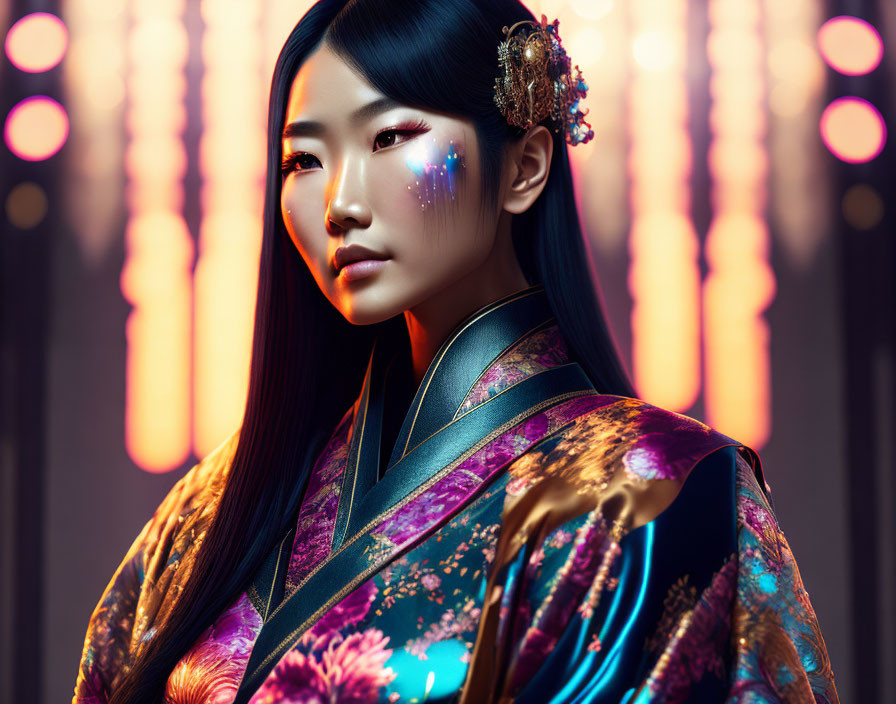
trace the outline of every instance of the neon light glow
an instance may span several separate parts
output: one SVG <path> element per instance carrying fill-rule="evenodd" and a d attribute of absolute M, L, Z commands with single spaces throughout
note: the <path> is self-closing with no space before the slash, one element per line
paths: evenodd
<path fill-rule="evenodd" d="M 816 36 L 823 9 L 816 0 L 790 0 L 786 3 L 766 2 L 763 6 L 764 39 L 767 65 L 768 143 L 770 162 L 769 180 L 775 184 L 775 197 L 770 199 L 769 219 L 780 257 L 796 269 L 804 271 L 813 265 L 815 254 L 827 239 L 829 203 L 828 171 L 822 162 L 825 156 L 818 139 L 816 120 L 825 103 L 825 65 L 816 48 Z"/>
<path fill-rule="evenodd" d="M 69 35 L 64 23 L 58 16 L 44 12 L 35 12 L 22 17 L 8 31 L 5 42 L 5 50 L 10 62 L 20 70 L 31 73 L 43 72 L 52 69 L 62 60 L 67 48 Z"/>
<path fill-rule="evenodd" d="M 597 654 L 591 650 L 582 657 L 582 664 L 558 693 L 555 702 L 574 702 L 578 704 L 584 704 L 595 700 L 605 693 L 600 686 L 602 680 L 614 666 L 620 654 L 619 650 L 638 617 L 644 602 L 650 578 L 655 538 L 655 522 L 649 522 L 642 527 L 645 534 L 644 550 L 640 573 L 633 577 L 631 573 L 636 568 L 628 559 L 624 562 L 618 577 L 620 585 L 634 579 L 639 579 L 638 590 L 634 605 L 613 644 L 597 671 L 588 683 L 583 682 Z M 608 628 L 614 626 L 625 591 L 618 587 L 613 594 L 613 598 L 604 621 L 601 637 L 602 642 Z M 580 635 L 580 646 L 583 641 Z"/>
<path fill-rule="evenodd" d="M 843 74 L 853 76 L 866 74 L 877 68 L 883 56 L 884 50 L 883 42 L 879 33 L 871 24 L 859 18 L 845 15 L 829 19 L 818 31 L 817 40 L 819 51 L 830 67 Z"/>
<path fill-rule="evenodd" d="M 768 439 L 771 423 L 769 332 L 763 313 L 775 295 L 775 279 L 768 260 L 769 236 L 765 216 L 767 160 L 764 144 L 766 126 L 764 107 L 765 92 L 760 5 L 733 0 L 711 0 L 709 7 L 711 26 L 707 49 L 712 69 L 710 122 L 712 133 L 709 162 L 715 211 L 705 243 L 708 273 L 703 290 L 706 413 L 709 425 L 750 445 L 760 448 Z"/>
<path fill-rule="evenodd" d="M 690 214 L 691 143 L 689 134 L 685 54 L 687 31 L 687 3 L 682 0 L 663 2 L 640 0 L 630 3 L 630 21 L 636 37 L 629 100 L 631 146 L 629 156 L 632 225 L 629 237 L 630 262 L 629 287 L 632 297 L 632 362 L 635 385 L 640 396 L 651 403 L 677 411 L 688 409 L 696 399 L 700 389 L 699 344 L 699 295 L 698 240 Z"/>
<path fill-rule="evenodd" d="M 265 146 L 265 84 L 259 78 L 263 58 L 259 25 L 261 5 L 220 0 L 203 0 L 200 7 L 206 25 L 202 40 L 203 61 L 202 92 L 203 130 L 200 145 L 200 166 L 203 210 L 199 234 L 199 254 L 194 277 L 194 452 L 201 457 L 212 450 L 240 425 L 248 386 L 251 343 L 261 239 Z"/>
<path fill-rule="evenodd" d="M 180 466 L 190 455 L 191 299 L 191 271 L 193 260 L 193 242 L 181 213 L 184 199 L 182 183 L 187 157 L 180 137 L 186 118 L 183 101 L 186 90 L 184 71 L 188 50 L 186 33 L 181 21 L 183 2 L 176 0 L 136 0 L 132 4 L 132 23 L 128 39 L 131 67 L 128 85 L 130 100 L 126 118 L 129 135 L 124 164 L 128 178 L 128 221 L 126 227 L 126 261 L 121 277 L 121 292 L 133 306 L 125 327 L 127 336 L 125 433 L 126 448 L 137 465 L 150 472 L 165 472 Z"/>
<path fill-rule="evenodd" d="M 66 142 L 69 132 L 69 118 L 64 108 L 58 102 L 47 96 L 40 95 L 27 98 L 21 101 L 12 108 L 7 116 L 4 127 L 4 138 L 7 146 L 13 154 L 26 161 L 39 161 L 47 159 L 56 154 Z"/>
<path fill-rule="evenodd" d="M 62 8 L 72 39 L 62 66 L 67 108 L 71 116 L 71 131 L 66 162 L 65 213 L 84 261 L 89 268 L 100 267 L 122 238 L 121 214 L 126 182 L 121 173 L 126 137 L 123 129 L 128 20 L 127 0 L 104 0 L 100 11 L 93 0 L 66 0 Z"/>
<path fill-rule="evenodd" d="M 405 161 L 407 166 L 413 173 L 415 178 L 414 185 L 408 185 L 408 190 L 415 191 L 423 209 L 435 205 L 442 205 L 456 198 L 459 179 L 465 167 L 464 155 L 458 152 L 455 144 L 452 140 L 445 149 L 440 149 L 435 137 L 428 142 L 420 137 L 412 144 Z"/>
<path fill-rule="evenodd" d="M 869 102 L 859 97 L 849 96 L 834 100 L 823 112 L 820 121 L 820 130 L 823 141 L 830 151 L 839 159 L 848 163 L 864 163 L 872 160 L 880 154 L 886 142 L 887 132 L 885 122 L 879 111 Z"/>

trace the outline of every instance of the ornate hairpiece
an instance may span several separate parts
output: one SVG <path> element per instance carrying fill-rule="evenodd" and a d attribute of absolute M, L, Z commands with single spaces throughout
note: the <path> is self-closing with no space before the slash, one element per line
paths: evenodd
<path fill-rule="evenodd" d="M 588 111 L 579 110 L 579 103 L 586 95 L 588 89 L 577 64 L 573 69 L 557 31 L 559 19 L 549 23 L 543 14 L 540 23 L 524 20 L 502 30 L 506 38 L 498 47 L 498 61 L 503 73 L 495 82 L 495 102 L 511 125 L 527 129 L 550 117 L 555 131 L 564 130 L 567 143 L 573 146 L 587 142 L 595 136 L 590 124 L 583 119 Z"/>

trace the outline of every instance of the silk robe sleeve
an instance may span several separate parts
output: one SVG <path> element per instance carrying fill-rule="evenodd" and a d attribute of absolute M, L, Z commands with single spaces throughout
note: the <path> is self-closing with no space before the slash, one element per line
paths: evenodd
<path fill-rule="evenodd" d="M 196 546 L 202 537 L 217 503 L 238 433 L 234 433 L 230 438 L 190 470 L 171 490 L 134 541 L 104 591 L 89 621 L 73 697 L 73 704 L 100 704 L 108 701 L 111 692 L 137 650 L 153 636 L 157 627 L 167 615 L 185 577 L 189 572 Z"/>
<path fill-rule="evenodd" d="M 522 558 L 516 575 L 505 575 L 498 643 L 512 654 L 503 658 L 493 701 L 521 704 L 568 704 L 590 702 L 823 702 L 830 704 L 838 700 L 821 632 L 793 558 L 755 471 L 734 446 L 715 451 L 695 465 L 672 503 L 653 520 L 625 532 L 594 515 L 582 516 L 559 529 L 575 528 L 576 538 L 565 551 L 537 554 L 538 570 L 524 590 L 526 596 L 515 603 L 513 581 L 526 582 Z M 533 615 L 525 606 L 540 604 Z"/>

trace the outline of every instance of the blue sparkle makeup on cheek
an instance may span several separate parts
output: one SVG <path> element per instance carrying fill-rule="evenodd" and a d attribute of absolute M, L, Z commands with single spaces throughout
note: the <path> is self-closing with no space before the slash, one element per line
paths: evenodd
<path fill-rule="evenodd" d="M 428 143 L 422 139 L 410 149 L 405 163 L 414 175 L 414 183 L 408 186 L 408 190 L 416 192 L 422 209 L 438 204 L 443 204 L 456 199 L 462 174 L 465 168 L 464 155 L 453 140 L 449 141 L 447 149 L 439 149 L 437 142 L 434 138 Z"/>

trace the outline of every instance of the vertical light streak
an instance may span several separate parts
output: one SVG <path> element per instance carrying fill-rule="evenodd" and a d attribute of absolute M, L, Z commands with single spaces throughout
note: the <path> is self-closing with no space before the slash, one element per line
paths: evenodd
<path fill-rule="evenodd" d="M 817 129 L 824 102 L 824 64 L 814 46 L 816 33 L 823 20 L 823 5 L 815 0 L 765 0 L 762 5 L 765 35 L 767 44 L 766 57 L 769 125 L 770 179 L 774 186 L 770 207 L 770 221 L 781 252 L 794 267 L 805 271 L 812 265 L 815 253 L 826 235 L 830 208 L 828 170 L 823 165 L 823 148 L 819 142 Z"/>
<path fill-rule="evenodd" d="M 593 141 L 569 149 L 581 212 L 594 244 L 601 252 L 620 253 L 624 251 L 629 224 L 628 196 L 626 179 L 620 177 L 626 171 L 626 131 L 625 108 L 628 43 L 624 3 L 610 0 L 575 0 L 568 11 L 561 18 L 560 31 L 572 61 L 580 65 L 589 88 L 588 95 L 583 104 L 589 109 L 588 118 L 595 133 Z"/>
<path fill-rule="evenodd" d="M 268 95 L 273 69 L 278 55 L 289 34 L 309 8 L 314 4 L 315 0 L 269 0 L 263 4 L 264 10 L 262 20 L 263 46 L 262 68 L 261 73 L 265 99 Z"/>
<path fill-rule="evenodd" d="M 261 4 L 247 2 L 235 3 L 224 0 L 203 0 L 200 7 L 205 29 L 202 41 L 203 64 L 202 93 L 203 130 L 200 145 L 200 161 L 202 214 L 199 235 L 199 254 L 194 279 L 194 445 L 196 456 L 204 456 L 224 440 L 241 422 L 246 397 L 262 226 L 262 205 L 266 147 L 265 140 L 266 84 L 259 78 L 262 62 L 262 46 L 259 23 Z"/>
<path fill-rule="evenodd" d="M 124 80 L 126 57 L 125 41 L 128 17 L 126 0 L 108 0 L 101 5 L 89 0 L 68 0 L 62 4 L 62 13 L 70 29 L 71 40 L 66 61 L 62 64 L 67 104 L 71 117 L 71 132 L 68 145 L 69 155 L 65 165 L 67 176 L 64 192 L 66 213 L 85 261 L 91 267 L 99 266 L 119 237 L 124 185 L 121 171 L 124 147 Z"/>
<path fill-rule="evenodd" d="M 737 0 L 710 0 L 708 54 L 712 71 L 710 123 L 712 134 L 709 156 L 714 214 L 706 240 L 706 257 L 709 270 L 703 291 L 707 422 L 714 427 L 754 447 L 762 447 L 770 434 L 770 394 L 769 328 L 762 314 L 775 294 L 775 279 L 768 261 L 769 237 L 765 217 L 767 162 L 764 141 L 766 127 L 761 5 Z"/>
<path fill-rule="evenodd" d="M 187 161 L 181 138 L 186 119 L 183 101 L 186 90 L 185 69 L 189 44 L 181 19 L 184 0 L 132 0 L 132 22 L 127 42 L 130 65 L 128 85 L 130 99 L 126 116 L 129 139 L 124 160 L 128 181 L 128 219 L 125 233 L 127 256 L 121 276 L 121 291 L 133 307 L 126 324 L 127 352 L 126 448 L 136 463 L 147 471 L 162 472 L 180 466 L 190 453 L 190 369 L 192 240 L 181 213 L 184 198 L 182 183 Z"/>
<path fill-rule="evenodd" d="M 632 354 L 634 381 L 640 396 L 650 402 L 680 412 L 691 406 L 697 397 L 700 385 L 698 240 L 690 213 L 691 146 L 687 123 L 688 113 L 686 74 L 687 8 L 686 0 L 633 0 L 629 5 L 634 57 L 629 94 L 630 144 L 629 165 L 632 223 L 629 243 L 631 259 L 629 286 L 633 301 L 632 318 Z"/>

